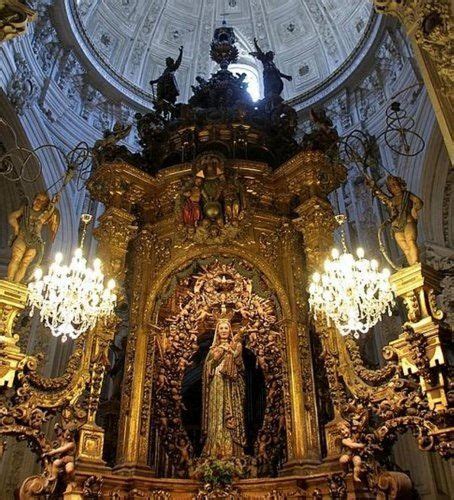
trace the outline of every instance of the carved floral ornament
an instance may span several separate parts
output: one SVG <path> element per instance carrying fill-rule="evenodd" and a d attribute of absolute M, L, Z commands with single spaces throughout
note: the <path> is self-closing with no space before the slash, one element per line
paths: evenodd
<path fill-rule="evenodd" d="M 414 36 L 417 43 L 423 49 L 429 53 L 447 92 L 452 94 L 453 90 L 454 74 L 452 59 L 454 51 L 453 20 L 452 3 L 448 0 L 374 0 L 375 7 L 378 12 L 395 16 L 399 18 L 410 36 Z"/>

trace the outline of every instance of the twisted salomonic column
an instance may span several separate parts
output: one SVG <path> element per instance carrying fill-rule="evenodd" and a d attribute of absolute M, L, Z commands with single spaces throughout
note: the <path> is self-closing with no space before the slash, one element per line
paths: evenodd
<path fill-rule="evenodd" d="M 406 31 L 409 38 L 436 115 L 451 161 L 454 162 L 454 69 L 453 61 L 454 55 L 454 34 L 453 9 L 451 0 L 373 0 L 376 10 L 380 13 L 392 15 L 400 20 Z"/>

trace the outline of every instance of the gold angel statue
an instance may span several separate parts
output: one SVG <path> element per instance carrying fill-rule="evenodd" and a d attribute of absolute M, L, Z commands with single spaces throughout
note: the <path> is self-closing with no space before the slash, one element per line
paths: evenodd
<path fill-rule="evenodd" d="M 22 205 L 19 209 L 10 213 L 8 217 L 8 221 L 13 230 L 12 253 L 7 272 L 7 279 L 19 283 L 23 281 L 26 275 L 30 275 L 33 269 L 28 269 L 33 261 L 33 268 L 40 264 L 44 253 L 44 241 L 41 234 L 43 225 L 48 225 L 50 229 L 52 242 L 58 230 L 60 218 L 56 205 L 59 199 L 58 193 L 51 200 L 45 192 L 41 192 L 36 195 L 31 206 L 27 204 Z"/>
<path fill-rule="evenodd" d="M 245 395 L 244 368 L 242 357 L 242 331 L 234 336 L 231 323 L 224 313 L 217 321 L 214 338 L 204 365 L 203 376 L 203 417 L 202 428 L 205 441 L 202 456 L 226 459 L 234 457 L 239 458 L 244 456 L 245 439 L 244 406 Z"/>
<path fill-rule="evenodd" d="M 410 266 L 420 261 L 419 249 L 417 243 L 417 223 L 419 212 L 423 206 L 422 200 L 411 192 L 407 190 L 406 183 L 402 178 L 393 175 L 389 175 L 386 180 L 386 186 L 391 195 L 390 196 L 381 190 L 372 179 L 367 178 L 366 183 L 372 190 L 373 195 L 379 199 L 387 208 L 390 214 L 391 226 L 396 242 L 404 254 L 408 263 Z"/>

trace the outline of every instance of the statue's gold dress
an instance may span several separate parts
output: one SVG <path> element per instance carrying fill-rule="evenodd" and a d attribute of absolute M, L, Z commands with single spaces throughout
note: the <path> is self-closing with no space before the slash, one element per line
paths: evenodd
<path fill-rule="evenodd" d="M 240 457 L 244 456 L 245 437 L 244 420 L 244 401 L 245 397 L 244 380 L 244 370 L 242 358 L 242 344 L 233 340 L 218 340 L 216 333 L 214 340 L 206 359 L 203 374 L 203 432 L 206 439 L 202 455 L 210 457 L 223 458 Z"/>

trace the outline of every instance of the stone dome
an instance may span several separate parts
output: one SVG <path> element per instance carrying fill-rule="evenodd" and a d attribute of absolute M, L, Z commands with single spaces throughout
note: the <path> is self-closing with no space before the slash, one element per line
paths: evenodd
<path fill-rule="evenodd" d="M 282 72 L 293 76 L 293 81 L 286 82 L 283 98 L 290 99 L 312 92 L 352 65 L 366 40 L 370 39 L 374 16 L 370 2 L 363 0 L 195 0 L 189 2 L 181 0 L 66 0 L 73 30 L 83 50 L 96 69 L 115 85 L 131 97 L 138 97 L 143 103 L 152 101 L 150 81 L 163 71 L 165 56 L 177 56 L 179 46 L 184 45 L 183 61 L 177 77 L 181 92 L 180 100 L 186 101 L 197 74 L 206 77 L 215 69 L 209 55 L 209 46 L 214 30 L 224 19 L 234 28 L 240 55 L 236 70 L 246 70 L 250 79 L 261 73 L 261 65 L 248 54 L 253 48 L 253 37 L 257 38 L 263 49 L 275 51 L 277 65 Z"/>

